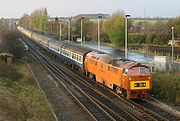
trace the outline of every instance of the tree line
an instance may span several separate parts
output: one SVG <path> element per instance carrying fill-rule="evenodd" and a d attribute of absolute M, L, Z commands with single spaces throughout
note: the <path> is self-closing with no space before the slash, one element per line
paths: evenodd
<path fill-rule="evenodd" d="M 159 20 L 154 22 L 151 22 L 151 20 L 147 21 L 137 21 L 130 18 L 128 20 L 128 43 L 131 44 L 147 44 L 166 45 L 171 38 L 171 27 L 174 26 L 175 28 L 175 39 L 176 37 L 177 39 L 180 34 L 180 17 L 169 19 L 167 21 L 163 21 Z M 25 14 L 20 18 L 19 23 L 21 25 L 25 27 L 41 33 L 46 34 L 50 36 L 54 36 L 57 40 L 59 38 L 60 30 L 60 21 L 61 21 L 62 25 L 62 39 L 67 41 L 68 37 L 68 23 L 70 20 L 71 28 L 71 40 L 77 41 L 75 39 L 80 38 L 81 32 L 81 18 L 75 20 L 70 18 L 66 19 L 67 20 L 60 20 L 57 18 L 56 17 L 54 21 L 48 21 L 49 16 L 46 8 L 42 8 L 36 10 L 31 13 L 31 15 Z M 123 47 L 124 45 L 125 31 L 125 14 L 123 10 L 119 10 L 115 12 L 107 19 L 105 20 L 100 19 L 100 30 L 101 42 L 108 43 L 114 46 L 119 47 Z M 92 21 L 88 18 L 83 18 L 83 34 L 83 38 L 87 41 L 97 42 L 97 29 L 98 29 L 97 25 L 97 21 Z"/>
<path fill-rule="evenodd" d="M 129 42 L 132 44 L 141 44 L 143 43 L 148 44 L 163 45 L 167 45 L 168 41 L 172 39 L 172 32 L 171 28 L 174 27 L 175 27 L 175 39 L 178 39 L 180 35 L 180 17 L 176 17 L 178 18 L 174 18 L 167 20 L 158 20 L 152 23 L 151 24 L 151 20 L 147 21 L 143 21 L 137 22 L 137 23 L 133 25 L 133 21 L 132 20 L 130 21 L 129 32 Z"/>

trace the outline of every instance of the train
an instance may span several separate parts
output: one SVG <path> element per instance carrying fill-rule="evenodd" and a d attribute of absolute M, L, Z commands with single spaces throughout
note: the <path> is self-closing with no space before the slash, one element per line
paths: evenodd
<path fill-rule="evenodd" d="M 20 26 L 16 27 L 20 33 L 26 36 L 40 46 L 46 50 L 56 58 L 61 60 L 67 63 L 82 73 L 103 85 L 113 90 L 117 93 L 121 95 L 122 95 L 128 99 L 145 99 L 150 97 L 150 92 L 152 88 L 153 78 L 152 80 L 152 75 L 149 68 L 144 64 L 135 61 L 117 57 L 115 57 L 112 55 L 93 49 L 80 45 L 69 42 L 60 42 L 49 37 L 46 37 L 42 35 L 36 33 Z"/>

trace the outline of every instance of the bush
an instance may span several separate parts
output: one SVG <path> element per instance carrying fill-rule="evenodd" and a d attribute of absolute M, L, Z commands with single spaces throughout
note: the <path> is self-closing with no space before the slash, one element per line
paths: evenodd
<path fill-rule="evenodd" d="M 18 36 L 16 32 L 15 31 L 5 30 L 0 33 L 0 38 L 2 42 L 1 42 L 0 46 L 1 50 L 0 48 L 0 53 L 3 52 L 11 53 L 13 54 L 15 58 L 19 59 L 23 57 L 24 55 L 24 48 L 22 43 L 18 40 Z"/>
<path fill-rule="evenodd" d="M 178 92 L 180 91 L 180 72 L 156 72 L 158 73 L 154 74 L 153 91 L 152 92 L 156 97 L 161 98 L 167 101 L 168 102 L 177 103 L 176 101 L 179 94 Z"/>
<path fill-rule="evenodd" d="M 134 44 L 140 44 L 145 43 L 145 35 L 140 33 L 133 33 L 128 35 L 128 40 L 129 42 L 127 43 Z"/>

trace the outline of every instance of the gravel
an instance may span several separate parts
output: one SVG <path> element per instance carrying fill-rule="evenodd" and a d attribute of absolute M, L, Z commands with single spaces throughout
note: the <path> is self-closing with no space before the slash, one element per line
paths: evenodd
<path fill-rule="evenodd" d="M 44 92 L 46 96 L 46 97 L 50 104 L 56 116 L 59 121 L 91 121 L 93 120 L 91 116 L 87 113 L 67 91 L 62 85 L 60 85 L 57 83 L 55 78 L 46 70 L 44 66 L 40 63 L 34 60 L 32 60 L 30 66 L 33 72 L 35 77 L 39 84 L 41 88 Z M 30 57 L 31 59 L 33 58 L 31 57 Z"/>

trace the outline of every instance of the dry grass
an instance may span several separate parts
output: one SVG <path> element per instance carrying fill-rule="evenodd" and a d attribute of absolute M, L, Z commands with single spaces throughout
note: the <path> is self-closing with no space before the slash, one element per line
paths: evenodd
<path fill-rule="evenodd" d="M 0 32 L 0 39 L 2 40 L 0 46 L 0 51 L 5 52 L 9 52 L 13 53 L 15 62 L 10 67 L 0 60 L 0 121 L 50 121 L 54 120 L 53 116 L 46 101 L 45 100 L 43 94 L 32 77 L 31 73 L 28 67 L 21 59 L 23 57 L 24 53 L 23 45 L 18 39 L 17 33 L 12 31 L 6 30 L 2 32 Z"/>
<path fill-rule="evenodd" d="M 54 120 L 53 116 L 48 106 L 48 105 L 43 96 L 43 94 L 34 81 L 30 72 L 26 64 L 18 64 L 13 67 L 14 71 L 18 71 L 16 73 L 23 75 L 17 80 L 14 79 L 13 82 L 9 77 L 12 75 L 7 76 L 8 74 L 7 75 L 2 77 L 0 74 L 0 120 L 11 121 L 27 120 L 30 121 L 43 121 L 47 120 L 50 121 Z M 8 84 L 8 86 L 6 82 L 8 80 L 10 80 Z"/>

